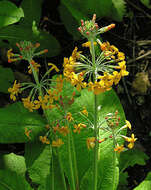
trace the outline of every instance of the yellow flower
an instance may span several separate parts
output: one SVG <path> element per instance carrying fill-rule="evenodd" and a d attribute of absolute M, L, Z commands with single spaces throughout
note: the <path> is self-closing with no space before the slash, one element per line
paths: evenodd
<path fill-rule="evenodd" d="M 14 62 L 18 60 L 17 58 L 12 58 L 16 55 L 13 53 L 12 54 L 12 49 L 9 49 L 7 52 L 8 61 L 9 63 Z"/>
<path fill-rule="evenodd" d="M 121 69 L 120 72 L 121 76 L 126 76 L 130 73 L 127 71 L 126 70 L 126 62 L 124 61 L 118 63 L 119 66 L 114 67 L 117 69 Z"/>
<path fill-rule="evenodd" d="M 83 114 L 87 116 L 88 118 L 88 112 L 84 106 L 83 109 L 81 112 Z"/>
<path fill-rule="evenodd" d="M 43 144 L 50 144 L 50 142 L 47 138 L 46 136 L 40 136 L 39 139 Z"/>
<path fill-rule="evenodd" d="M 35 106 L 34 102 L 30 101 L 30 96 L 26 97 L 28 98 L 22 98 L 23 103 L 25 108 L 26 108 L 31 112 L 33 112 L 34 108 L 35 110 Z"/>
<path fill-rule="evenodd" d="M 32 131 L 33 130 L 27 130 L 29 129 L 25 128 L 25 135 L 30 139 L 31 139 L 30 134 Z"/>
<path fill-rule="evenodd" d="M 118 58 L 118 61 L 122 61 L 125 60 L 125 54 L 122 52 L 118 52 L 118 56 L 117 54 Z"/>
<path fill-rule="evenodd" d="M 121 78 L 121 74 L 119 72 L 115 71 L 113 73 L 113 80 L 115 85 L 118 84 Z"/>
<path fill-rule="evenodd" d="M 63 139 L 57 139 L 56 141 L 52 141 L 52 146 L 55 147 L 59 147 L 65 143 L 61 140 Z"/>
<path fill-rule="evenodd" d="M 76 132 L 80 134 L 82 128 L 86 128 L 86 125 L 81 123 L 80 122 L 77 126 L 75 123 L 74 127 L 75 129 L 73 131 L 75 134 Z"/>
<path fill-rule="evenodd" d="M 77 52 L 78 48 L 76 46 L 72 53 L 72 54 L 71 58 L 72 57 L 75 63 L 76 59 L 79 59 L 81 51 L 78 52 L 78 50 Z"/>
<path fill-rule="evenodd" d="M 83 42 L 82 47 L 87 47 L 91 48 L 91 42 L 89 41 L 84 43 Z M 92 43 L 95 45 L 97 45 L 97 43 L 95 42 Z"/>
<path fill-rule="evenodd" d="M 84 78 L 82 77 L 82 73 L 78 74 L 78 75 L 74 73 L 72 73 L 72 76 L 71 83 L 74 87 L 75 85 L 78 91 L 81 91 L 81 88 L 86 88 L 87 85 L 86 82 L 83 82 Z"/>
<path fill-rule="evenodd" d="M 48 109 L 48 97 L 50 96 L 46 95 L 42 98 L 41 96 L 38 96 L 38 100 L 36 100 L 34 101 L 35 107 L 35 109 L 39 109 L 40 107 L 41 106 L 43 110 Z"/>
<path fill-rule="evenodd" d="M 8 88 L 8 92 L 10 92 L 10 100 L 11 98 L 14 102 L 16 99 L 17 94 L 18 95 L 20 89 L 18 89 L 22 86 L 21 85 L 19 82 L 17 85 L 16 81 L 17 83 L 16 79 L 15 81 L 12 88 Z"/>
<path fill-rule="evenodd" d="M 124 145 L 119 146 L 117 143 L 116 148 L 114 148 L 114 152 L 115 151 L 119 153 L 123 151 L 124 149 Z"/>
<path fill-rule="evenodd" d="M 32 65 L 34 70 L 37 72 L 39 72 L 39 67 L 41 67 L 40 64 L 37 63 L 33 60 L 31 60 L 30 64 L 32 64 L 28 66 L 28 70 L 29 68 L 28 73 L 31 74 L 32 74 L 32 70 L 31 65 Z"/>
<path fill-rule="evenodd" d="M 88 138 L 87 139 L 87 145 L 88 149 L 94 148 L 95 144 L 95 140 L 96 142 L 95 137 L 90 137 Z"/>
<path fill-rule="evenodd" d="M 126 127 L 130 129 L 131 131 L 131 124 L 128 120 L 124 121 L 126 122 Z"/>
<path fill-rule="evenodd" d="M 71 113 L 69 111 L 65 117 L 69 122 L 73 121 L 74 120 Z"/>
<path fill-rule="evenodd" d="M 62 126 L 61 129 L 60 127 L 58 131 L 65 136 L 69 133 L 69 131 L 68 126 Z"/>
<path fill-rule="evenodd" d="M 134 134 L 132 134 L 131 137 L 124 137 L 127 142 L 129 142 L 128 147 L 130 149 L 132 149 L 134 146 L 134 142 L 138 139 L 134 137 Z"/>
<path fill-rule="evenodd" d="M 56 72 L 57 72 L 61 71 L 57 68 L 57 66 L 52 63 L 48 63 L 48 66 L 52 66 L 49 70 L 50 73 L 54 68 Z"/>

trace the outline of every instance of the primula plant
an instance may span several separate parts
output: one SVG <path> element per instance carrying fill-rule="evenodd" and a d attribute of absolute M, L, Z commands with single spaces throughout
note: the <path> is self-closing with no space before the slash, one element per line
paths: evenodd
<path fill-rule="evenodd" d="M 35 183 L 38 190 L 46 189 L 55 190 L 112 190 L 117 189 L 119 178 L 119 172 L 118 163 L 121 153 L 133 148 L 134 144 L 137 139 L 134 134 L 126 136 L 127 129 L 131 129 L 131 125 L 129 121 L 125 120 L 124 114 L 117 97 L 111 87 L 117 85 L 121 78 L 128 75 L 124 53 L 119 51 L 118 48 L 108 42 L 102 42 L 98 39 L 99 35 L 115 27 L 114 23 L 101 29 L 96 22 L 96 15 L 94 14 L 92 20 L 88 21 L 81 20 L 81 25 L 78 29 L 82 36 L 86 37 L 86 42 L 82 44 L 83 49 L 87 47 L 89 52 L 85 56 L 76 46 L 69 58 L 64 57 L 63 69 L 63 74 L 56 75 L 50 78 L 50 74 L 52 70 L 58 72 L 60 70 L 53 64 L 48 62 L 48 69 L 42 77 L 39 72 L 41 65 L 34 60 L 35 57 L 47 53 L 47 49 L 37 52 L 37 48 L 41 45 L 39 43 L 33 44 L 27 41 L 23 41 L 16 44 L 19 49 L 19 53 L 15 54 L 12 49 L 8 50 L 7 56 L 10 63 L 20 60 L 24 60 L 28 62 L 27 68 L 29 73 L 33 78 L 33 82 L 27 82 L 21 83 L 15 80 L 13 86 L 8 89 L 12 101 L 21 100 L 23 105 L 31 115 L 35 113 L 41 117 L 38 124 L 32 126 L 32 122 L 28 119 L 31 123 L 24 126 L 21 135 L 25 137 L 19 141 L 28 143 L 25 149 L 26 172 L 31 180 L 30 185 L 27 189 L 32 189 Z M 38 163 L 43 163 L 44 168 L 39 169 Z M 39 128 L 38 133 L 34 132 Z M 29 144 L 32 147 L 29 151 Z M 35 177 L 39 175 L 42 178 Z M 31 157 L 29 156 L 30 151 Z"/>

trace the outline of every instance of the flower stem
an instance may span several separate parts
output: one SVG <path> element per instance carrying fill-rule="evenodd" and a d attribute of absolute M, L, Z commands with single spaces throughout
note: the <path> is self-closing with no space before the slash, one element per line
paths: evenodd
<path fill-rule="evenodd" d="M 58 155 L 58 159 L 60 167 L 61 174 L 64 188 L 62 189 L 67 190 L 67 188 L 65 178 L 62 164 L 60 156 L 60 154 L 59 150 L 57 151 Z"/>
<path fill-rule="evenodd" d="M 116 146 L 115 134 L 114 130 L 112 130 L 113 140 L 113 186 L 112 190 L 115 190 L 117 185 L 116 181 L 115 177 L 116 179 L 116 151 L 115 153 L 114 149 Z"/>
<path fill-rule="evenodd" d="M 67 142 L 68 141 L 67 143 L 68 145 L 67 144 L 68 148 L 69 164 L 71 177 L 71 190 L 76 190 L 75 185 L 75 180 L 73 168 L 72 158 L 71 145 L 71 133 L 70 135 L 71 131 L 71 129 L 68 134 Z"/>
<path fill-rule="evenodd" d="M 93 189 L 96 190 L 97 190 L 97 186 L 98 174 L 98 153 L 99 145 L 97 141 L 96 141 L 96 143 L 94 149 L 94 167 L 93 171 L 94 175 L 93 173 L 94 177 L 94 185 Z M 98 115 L 97 104 L 97 95 L 94 95 L 94 104 L 95 102 L 94 107 L 94 136 L 96 140 L 98 139 L 98 136 L 99 130 L 97 126 L 97 119 Z"/>
<path fill-rule="evenodd" d="M 94 163 L 93 172 L 94 180 L 93 178 L 94 183 L 93 186 L 93 190 L 97 190 L 98 173 L 98 153 L 99 145 L 97 141 L 99 133 L 99 129 L 97 125 L 98 117 L 98 110 L 97 99 L 98 99 L 97 95 L 94 95 L 94 136 L 96 140 L 96 141 L 94 149 Z M 91 40 L 91 53 L 92 57 L 93 69 L 93 81 L 95 82 L 97 79 L 97 73 L 95 59 L 95 52 L 94 45 L 93 41 L 95 40 L 91 39 L 90 42 Z"/>
<path fill-rule="evenodd" d="M 77 166 L 76 153 L 75 149 L 74 140 L 72 133 L 71 134 L 72 147 L 73 153 L 73 158 L 74 168 L 75 174 L 76 186 L 76 190 L 79 190 L 79 184 L 78 173 Z"/>

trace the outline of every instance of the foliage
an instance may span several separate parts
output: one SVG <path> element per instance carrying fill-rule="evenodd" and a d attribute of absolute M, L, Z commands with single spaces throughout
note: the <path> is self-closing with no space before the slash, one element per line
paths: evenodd
<path fill-rule="evenodd" d="M 63 69 L 63 75 L 57 75 L 50 78 L 50 74 L 52 70 L 60 71 L 53 63 L 48 63 L 49 68 L 43 76 L 39 72 L 40 65 L 34 61 L 35 57 L 47 52 L 48 48 L 48 57 L 58 55 L 60 47 L 58 42 L 52 35 L 38 29 L 41 17 L 42 0 L 23 0 L 18 7 L 9 1 L 0 1 L 0 47 L 13 48 L 20 53 L 14 53 L 9 49 L 7 53 L 9 63 L 24 60 L 28 62 L 28 73 L 32 75 L 33 81 L 22 83 L 16 81 L 11 70 L 6 68 L 0 67 L 0 91 L 5 93 L 9 92 L 11 101 L 22 100 L 0 109 L 0 143 L 25 143 L 25 151 L 24 156 L 19 156 L 12 153 L 0 155 L 0 190 L 13 189 L 19 189 L 32 190 L 34 187 L 39 190 L 58 190 L 62 189 L 79 190 L 115 190 L 121 187 L 127 183 L 126 179 L 129 175 L 124 171 L 128 167 L 137 164 L 144 165 L 148 157 L 143 152 L 136 150 L 126 151 L 134 147 L 134 143 L 137 139 L 133 134 L 127 138 L 127 128 L 131 129 L 131 123 L 125 119 L 124 111 L 118 97 L 115 92 L 111 89 L 113 85 L 117 85 L 121 78 L 128 75 L 126 68 L 125 55 L 108 42 L 102 43 L 97 36 L 115 27 L 114 23 L 100 29 L 96 22 L 96 15 L 94 14 L 92 20 L 85 22 L 82 19 L 79 31 L 88 41 L 82 46 L 89 48 L 89 56 L 85 56 L 75 48 L 70 57 L 64 59 Z M 89 1 L 62 0 L 60 4 L 59 11 L 62 20 L 69 33 L 72 33 L 74 39 L 79 39 L 79 35 L 75 29 L 82 18 L 87 19 L 94 11 L 99 18 L 107 17 L 112 18 L 117 21 L 122 21 L 126 6 L 124 0 L 87 0 Z M 150 177 L 150 173 L 145 181 L 137 187 L 143 188 L 146 184 L 146 180 Z M 36 52 L 40 45 L 47 49 Z M 14 81 L 13 88 L 9 85 Z M 127 148 L 123 145 L 127 141 Z M 8 43 L 4 43 L 6 39 Z M 97 44 L 97 48 L 93 47 Z"/>
<path fill-rule="evenodd" d="M 0 116 L 1 120 L 0 125 L 0 134 L 1 138 L 0 139 L 0 143 L 20 143 L 27 142 L 30 140 L 26 137 L 25 132 L 25 128 L 28 127 L 28 129 L 32 130 L 31 140 L 34 140 L 37 136 L 45 131 L 44 125 L 45 127 L 45 121 L 39 114 L 35 113 L 29 113 L 28 110 L 26 110 L 20 102 L 16 103 L 15 103 L 4 108 L 0 108 Z"/>
<path fill-rule="evenodd" d="M 20 6 L 21 8 L 17 8 L 14 4 L 9 2 L 10 1 L 2 1 L 0 2 L 2 6 L 0 10 L 4 10 L 2 11 L 1 12 L 2 16 L 0 18 L 0 46 L 9 48 L 10 47 L 16 48 L 15 45 L 18 41 L 25 40 L 29 40 L 32 42 L 36 42 L 38 41 L 41 45 L 41 47 L 46 48 L 49 50 L 47 55 L 50 56 L 54 56 L 58 54 L 59 52 L 60 46 L 58 42 L 52 35 L 38 29 L 39 21 L 40 23 L 41 14 L 42 0 L 37 1 L 35 0 L 23 0 Z M 17 25 L 10 25 L 17 22 L 18 22 Z M 3 42 L 6 40 L 8 43 Z M 23 18 L 21 20 L 21 17 L 25 17 Z M 4 21 L 6 20 L 7 22 Z"/>
<path fill-rule="evenodd" d="M 62 0 L 59 8 L 59 12 L 62 20 L 68 32 L 76 39 L 80 38 L 79 37 L 78 32 L 77 34 L 76 29 L 81 19 L 89 19 L 92 14 L 95 13 L 96 13 L 97 17 L 101 19 L 101 18 L 106 17 L 112 18 L 114 20 L 118 21 L 122 21 L 124 15 L 126 11 L 126 4 L 124 0 L 94 0 L 85 0 L 81 1 L 73 0 L 72 1 Z M 91 10 L 90 8 L 91 6 Z"/>
<path fill-rule="evenodd" d="M 136 190 L 150 190 L 151 188 L 151 173 L 150 171 L 147 175 L 147 176 L 143 182 L 135 188 L 133 189 Z"/>
<path fill-rule="evenodd" d="M 11 69 L 9 68 L 3 68 L 1 65 L 0 67 L 0 74 L 1 72 L 0 77 L 0 92 L 7 93 L 8 93 L 8 89 L 11 85 L 11 84 L 14 80 L 14 75 Z"/>
<path fill-rule="evenodd" d="M 145 153 L 138 149 L 132 149 L 134 150 L 127 151 L 122 154 L 121 153 L 119 165 L 120 174 L 120 178 L 119 182 L 120 180 L 119 186 L 118 188 L 122 190 L 123 188 L 124 190 L 124 186 L 128 184 L 127 179 L 129 177 L 127 172 L 125 172 L 125 169 L 129 167 L 133 167 L 136 164 L 140 165 L 144 165 L 146 164 L 146 160 L 150 159 L 149 158 Z"/>

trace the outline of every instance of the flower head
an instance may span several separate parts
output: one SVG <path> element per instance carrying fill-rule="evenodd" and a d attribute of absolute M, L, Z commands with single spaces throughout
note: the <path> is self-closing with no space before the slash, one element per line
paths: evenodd
<path fill-rule="evenodd" d="M 10 100 L 11 98 L 14 102 L 16 99 L 16 97 L 20 91 L 21 84 L 19 82 L 18 85 L 16 79 L 15 81 L 12 88 L 9 88 L 8 91 L 10 94 Z"/>
<path fill-rule="evenodd" d="M 134 134 L 132 134 L 131 137 L 124 137 L 124 138 L 128 143 L 129 141 L 128 148 L 131 149 L 134 147 L 134 142 L 138 139 L 134 137 Z"/>
<path fill-rule="evenodd" d="M 119 146 L 118 143 L 114 149 L 114 151 L 115 151 L 119 153 L 123 151 L 124 149 L 124 145 Z"/>

